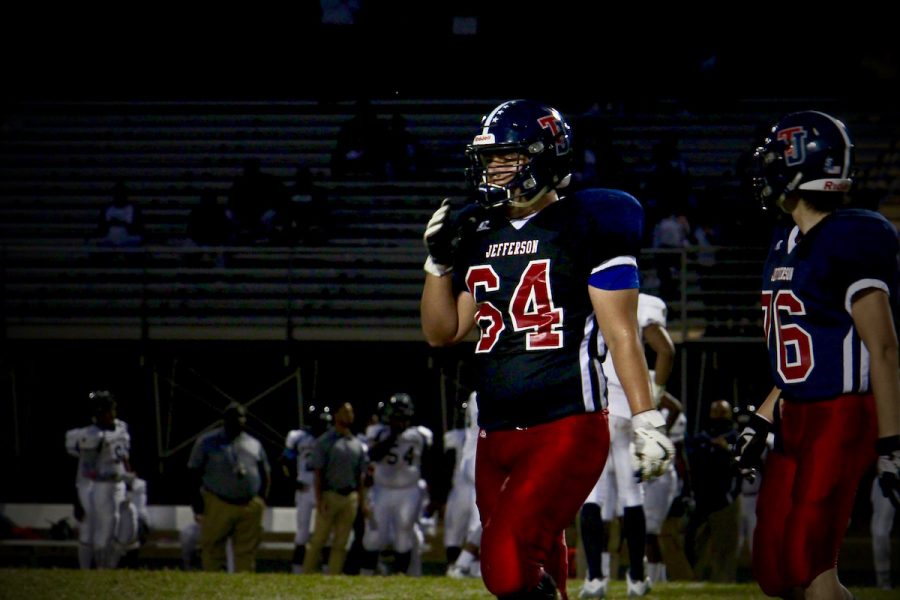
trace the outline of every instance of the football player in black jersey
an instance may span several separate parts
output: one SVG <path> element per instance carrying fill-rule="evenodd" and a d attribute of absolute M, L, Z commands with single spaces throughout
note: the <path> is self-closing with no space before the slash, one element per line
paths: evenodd
<path fill-rule="evenodd" d="M 534 101 L 514 100 L 502 103 L 482 119 L 481 127 L 467 148 L 467 175 L 476 201 L 455 212 L 447 199 L 428 222 L 424 237 L 429 254 L 421 306 L 422 329 L 429 344 L 438 348 L 463 341 L 477 325 L 474 359 L 479 395 L 479 438 L 476 463 L 476 495 L 483 526 L 482 576 L 489 591 L 501 598 L 554 598 L 558 588 L 564 598 L 567 567 L 564 533 L 602 471 L 609 448 L 605 377 L 600 364 L 609 351 L 633 412 L 637 466 L 643 479 L 663 473 L 671 457 L 671 445 L 662 430 L 665 421 L 652 405 L 647 367 L 637 325 L 638 271 L 636 262 L 643 224 L 642 208 L 632 196 L 617 190 L 589 190 L 564 199 L 557 191 L 569 183 L 572 151 L 571 129 L 559 111 Z"/>

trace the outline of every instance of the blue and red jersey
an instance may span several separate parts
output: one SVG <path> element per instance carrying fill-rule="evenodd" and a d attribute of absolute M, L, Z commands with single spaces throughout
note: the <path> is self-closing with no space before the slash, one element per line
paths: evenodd
<path fill-rule="evenodd" d="M 878 213 L 860 209 L 844 209 L 830 214 L 803 235 L 797 226 L 785 226 L 776 231 L 765 265 L 761 301 L 764 314 L 764 334 L 767 341 L 773 378 L 787 400 L 808 401 L 869 391 L 869 355 L 854 326 L 851 311 L 852 298 L 861 291 L 872 288 L 884 290 L 895 308 L 898 279 L 898 234 L 894 226 Z"/>
<path fill-rule="evenodd" d="M 531 426 L 575 414 L 598 411 L 605 407 L 606 381 L 600 364 L 606 352 L 588 293 L 589 284 L 602 289 L 638 288 L 636 258 L 639 251 L 644 218 L 640 205 L 631 195 L 615 190 L 587 190 L 572 197 L 563 198 L 525 219 L 512 222 L 498 214 L 487 215 L 473 226 L 474 232 L 463 240 L 454 269 L 454 292 L 470 291 L 478 305 L 476 321 L 481 333 L 475 347 L 474 366 L 478 383 L 480 426 L 488 430 Z"/>

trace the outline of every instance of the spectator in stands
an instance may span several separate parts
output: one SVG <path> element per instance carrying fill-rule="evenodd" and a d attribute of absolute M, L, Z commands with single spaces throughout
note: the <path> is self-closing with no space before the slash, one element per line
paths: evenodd
<path fill-rule="evenodd" d="M 188 217 L 187 234 L 190 240 L 198 246 L 222 246 L 231 242 L 233 238 L 232 224 L 224 208 L 219 202 L 218 193 L 214 190 L 204 190 L 201 194 L 200 203 L 192 209 Z"/>
<path fill-rule="evenodd" d="M 888 148 L 880 154 L 875 164 L 872 165 L 861 174 L 861 185 L 850 194 L 853 206 L 877 211 L 883 203 L 895 201 L 900 197 L 900 151 L 898 151 L 898 138 L 894 138 Z"/>
<path fill-rule="evenodd" d="M 737 441 L 737 432 L 730 403 L 722 398 L 711 403 L 707 427 L 694 438 L 689 446 L 690 467 L 693 474 L 704 474 L 691 478 L 696 506 L 686 533 L 688 550 L 695 550 L 695 572 L 700 579 L 718 582 L 734 582 L 736 578 L 737 545 L 739 525 L 739 507 L 740 477 L 732 459 L 732 449 Z"/>
<path fill-rule="evenodd" d="M 573 183 L 577 189 L 598 188 L 620 189 L 635 194 L 639 192 L 633 175 L 621 155 L 612 142 L 612 132 L 603 122 L 597 107 L 582 115 L 579 121 L 578 131 L 583 133 L 575 144 Z"/>
<path fill-rule="evenodd" d="M 413 178 L 417 175 L 419 168 L 419 159 L 420 151 L 418 141 L 407 128 L 407 119 L 399 113 L 393 113 L 387 132 L 386 151 L 387 149 L 386 175 L 389 180 L 400 180 Z"/>
<path fill-rule="evenodd" d="M 228 201 L 229 215 L 237 229 L 235 244 L 251 244 L 268 241 L 275 224 L 279 217 L 279 212 L 283 213 L 289 201 L 286 187 L 277 176 L 262 171 L 259 159 L 251 158 L 244 162 L 242 174 L 236 177 L 229 192 Z"/>
<path fill-rule="evenodd" d="M 350 178 L 364 178 L 383 179 L 386 173 L 386 162 L 383 153 L 383 144 L 386 137 L 385 129 L 375 113 L 368 99 L 362 98 L 357 101 L 355 115 L 347 121 L 343 123 L 338 134 L 337 143 L 332 159 L 332 174 L 335 179 Z"/>
<path fill-rule="evenodd" d="M 224 411 L 223 426 L 206 433 L 195 442 L 187 465 L 198 481 L 197 493 L 193 501 L 194 514 L 200 523 L 200 541 L 202 565 L 205 571 L 218 571 L 225 568 L 227 539 L 231 538 L 233 543 L 235 571 L 255 571 L 257 550 L 261 540 L 263 528 L 262 521 L 270 480 L 270 466 L 264 449 L 258 440 L 244 431 L 247 410 L 240 404 L 233 401 Z"/>
<path fill-rule="evenodd" d="M 687 163 L 678 148 L 679 141 L 675 132 L 666 132 L 654 146 L 652 150 L 650 169 L 643 190 L 642 200 L 645 205 L 646 223 L 651 229 L 662 219 L 672 215 L 687 215 L 695 202 L 692 191 L 692 180 Z"/>
<path fill-rule="evenodd" d="M 341 574 L 346 556 L 347 541 L 362 500 L 363 480 L 368 464 L 366 449 L 362 443 L 350 430 L 354 420 L 353 406 L 345 401 L 334 413 L 334 426 L 316 440 L 310 465 L 315 469 L 315 489 L 317 512 L 312 536 L 303 563 L 303 574 L 314 574 L 319 572 L 322 549 L 333 534 L 328 566 L 328 574 Z"/>
<path fill-rule="evenodd" d="M 290 223 L 287 227 L 290 231 L 291 238 L 295 241 L 300 241 L 312 245 L 320 245 L 326 242 L 330 236 L 331 223 L 329 201 L 326 189 L 317 183 L 315 177 L 308 167 L 302 165 L 297 167 L 294 181 L 289 190 L 290 200 Z"/>
<path fill-rule="evenodd" d="M 681 264 L 681 255 L 679 251 L 683 250 L 690 242 L 691 228 L 690 223 L 686 214 L 672 212 L 658 222 L 653 229 L 652 238 L 652 248 L 662 250 L 654 255 L 657 274 L 659 281 L 659 297 L 668 302 L 678 300 L 680 296 Z"/>
<path fill-rule="evenodd" d="M 114 185 L 112 201 L 101 209 L 98 224 L 98 235 L 97 244 L 101 246 L 114 247 L 129 247 L 140 246 L 144 240 L 144 225 L 142 213 L 140 207 L 130 199 L 126 184 L 120 181 Z"/>
<path fill-rule="evenodd" d="M 236 224 L 232 221 L 230 212 L 219 203 L 219 196 L 215 190 L 204 190 L 201 194 L 200 203 L 192 209 L 188 217 L 187 230 L 187 245 L 195 247 L 218 247 L 230 244 L 235 240 L 237 233 Z M 195 254 L 187 254 L 187 263 L 193 266 L 201 266 L 211 261 L 218 267 L 225 267 L 226 257 L 223 252 L 203 252 Z"/>

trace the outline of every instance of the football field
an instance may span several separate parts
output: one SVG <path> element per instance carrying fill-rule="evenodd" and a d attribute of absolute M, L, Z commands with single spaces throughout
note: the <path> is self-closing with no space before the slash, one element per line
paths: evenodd
<path fill-rule="evenodd" d="M 390 600 L 403 599 L 441 600 L 492 599 L 479 579 L 460 580 L 434 576 L 418 577 L 299 576 L 273 573 L 239 574 L 188 572 L 173 570 L 140 570 L 82 571 L 70 569 L 0 569 L 0 599 L 59 600 L 93 598 L 146 599 L 193 598 L 228 599 L 232 598 L 273 599 L 316 599 Z M 765 598 L 755 584 L 719 584 L 692 582 L 671 582 L 656 586 L 648 598 L 685 600 Z M 859 600 L 897 598 L 896 590 L 891 591 L 854 587 L 850 589 Z M 609 598 L 626 598 L 624 581 L 612 582 Z M 569 580 L 570 597 L 575 600 L 581 581 Z"/>

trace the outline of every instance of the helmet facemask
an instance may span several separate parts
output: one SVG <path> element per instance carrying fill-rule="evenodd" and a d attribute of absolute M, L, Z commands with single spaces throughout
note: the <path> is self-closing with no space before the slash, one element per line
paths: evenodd
<path fill-rule="evenodd" d="M 539 186 L 534 160 L 539 159 L 540 147 L 534 158 L 516 147 L 503 147 L 493 146 L 482 150 L 474 147 L 467 152 L 470 162 L 468 172 L 479 203 L 488 208 L 492 208 L 508 204 L 515 207 L 524 208 L 533 205 L 550 189 L 547 185 Z M 536 142 L 531 146 L 542 146 L 542 142 Z"/>

